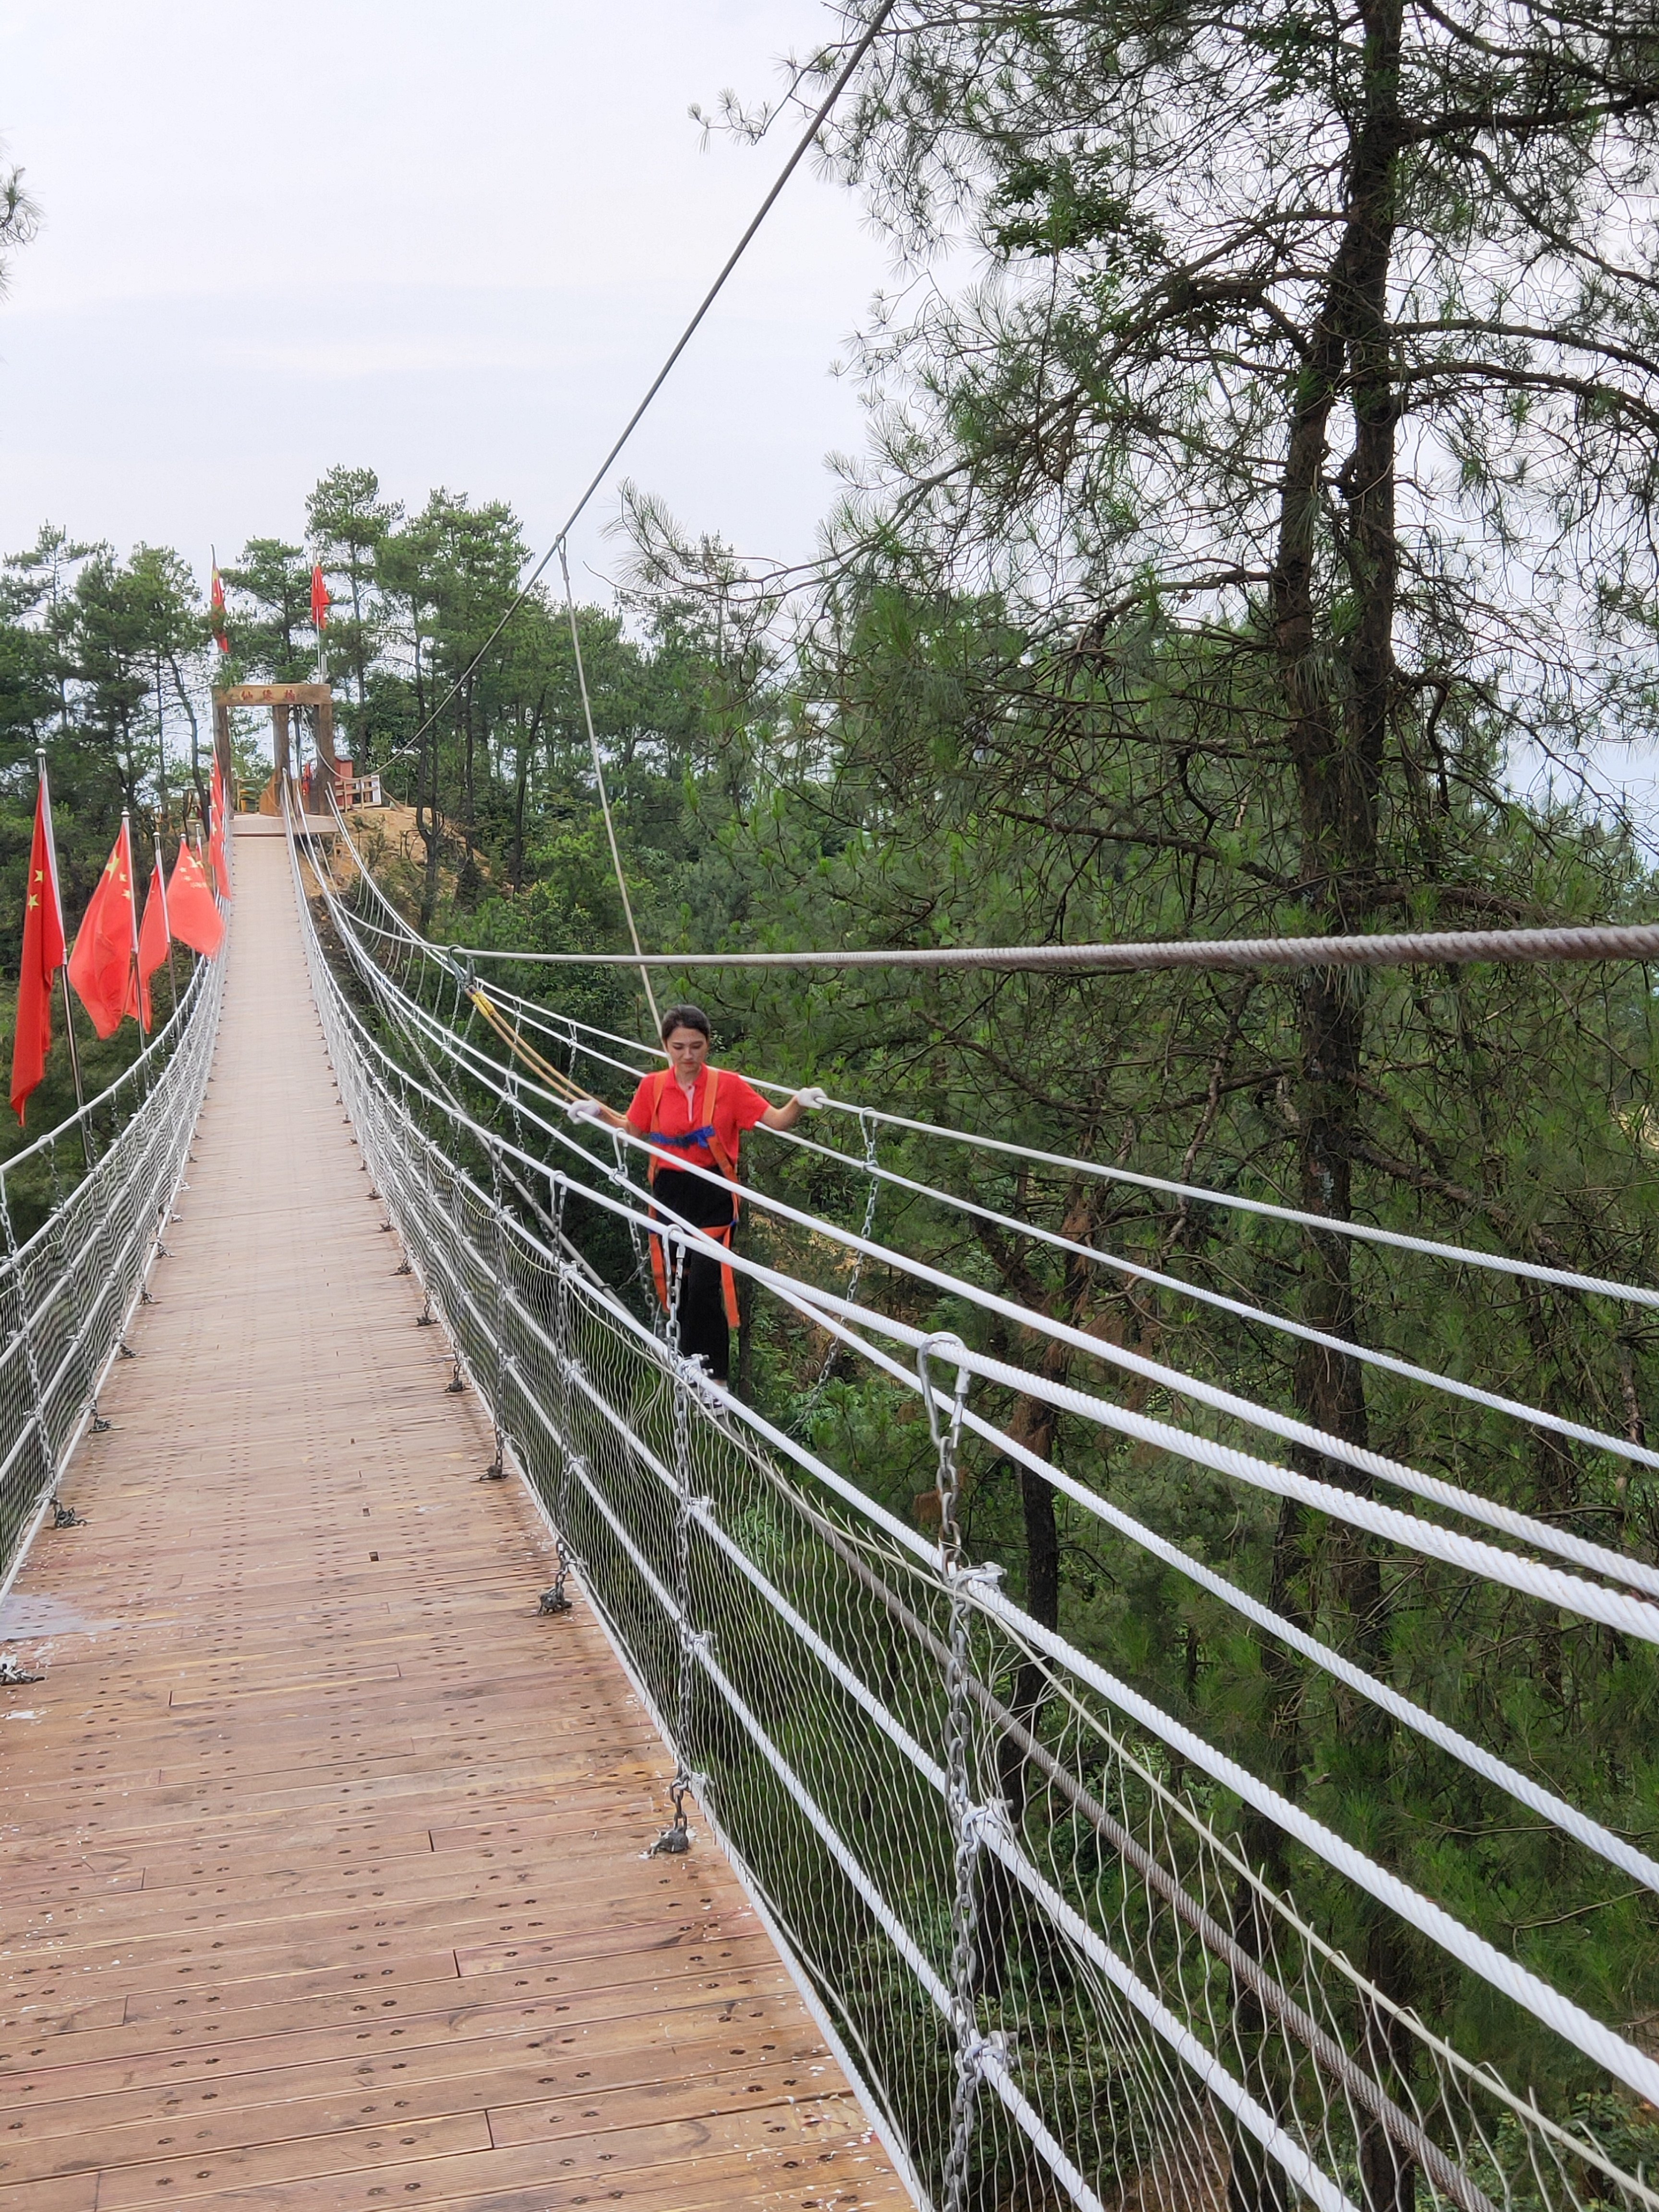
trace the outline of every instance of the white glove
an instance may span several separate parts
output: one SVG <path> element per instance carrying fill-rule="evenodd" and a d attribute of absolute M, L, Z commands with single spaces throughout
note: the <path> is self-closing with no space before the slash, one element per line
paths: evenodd
<path fill-rule="evenodd" d="M 826 1109 L 830 1103 L 828 1093 L 821 1087 L 814 1085 L 802 1089 L 795 1094 L 796 1103 L 804 1109 L 809 1111 Z"/>
<path fill-rule="evenodd" d="M 599 1123 L 603 1118 L 603 1109 L 599 1101 L 589 1097 L 576 1097 L 567 1102 L 565 1109 L 569 1119 L 575 1123 Z"/>

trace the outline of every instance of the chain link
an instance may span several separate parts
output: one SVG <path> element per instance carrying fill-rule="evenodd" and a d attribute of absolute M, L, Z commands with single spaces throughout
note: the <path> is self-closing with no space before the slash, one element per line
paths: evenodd
<path fill-rule="evenodd" d="M 568 1181 L 562 1175 L 549 1175 L 549 1248 L 553 1263 L 553 1298 L 551 1329 L 557 1408 L 558 1464 L 554 1520 L 558 1562 L 554 1583 L 541 1596 L 540 1611 L 551 1614 L 572 1610 L 566 1585 L 575 1559 L 570 1536 L 570 1498 L 576 1451 L 574 1428 L 574 1344 L 571 1318 L 570 1262 L 563 1249 L 563 1226 Z"/>
<path fill-rule="evenodd" d="M 672 1359 L 675 1598 L 678 1614 L 678 1712 L 674 1736 L 676 1773 L 670 1790 L 675 1808 L 671 1826 L 660 1834 L 653 1850 L 672 1855 L 682 1854 L 690 1848 L 685 1800 L 694 1784 L 688 1758 L 692 1725 L 693 1669 L 697 1650 L 691 1621 L 690 1533 L 693 1511 L 691 1422 L 696 1380 L 694 1363 L 678 1352 L 678 1314 L 686 1259 L 683 1237 L 664 1227 L 663 1249 L 666 1289 L 665 1333 Z"/>
<path fill-rule="evenodd" d="M 941 1420 L 932 1371 L 933 1356 L 964 1349 L 954 1334 L 932 1336 L 917 1351 L 917 1367 L 937 1462 L 940 1519 L 939 1561 L 950 1595 L 945 1739 L 947 1813 L 951 1832 L 953 1864 L 951 1990 L 957 2050 L 950 2129 L 944 2176 L 944 2212 L 963 2212 L 967 2199 L 978 2087 L 991 2049 L 980 2032 L 975 2000 L 978 1896 L 977 1867 L 982 1816 L 974 1800 L 970 1739 L 971 1608 L 967 1585 L 974 1572 L 963 1564 L 960 1504 L 960 1440 L 969 1379 L 967 1365 L 958 1364 L 947 1413 Z"/>

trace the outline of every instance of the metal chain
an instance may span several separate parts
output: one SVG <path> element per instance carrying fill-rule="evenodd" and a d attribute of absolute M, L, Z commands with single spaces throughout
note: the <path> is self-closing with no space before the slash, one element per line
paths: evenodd
<path fill-rule="evenodd" d="M 945 1724 L 946 1806 L 953 1846 L 952 1949 L 951 1978 L 957 2048 L 950 2132 L 944 2176 L 943 2212 L 963 2212 L 966 2203 L 978 2087 L 992 2052 L 979 2028 L 975 2002 L 978 1888 L 976 1867 L 982 1819 L 974 1800 L 969 1738 L 970 1688 L 970 1607 L 966 1585 L 973 1572 L 963 1565 L 960 1507 L 959 1447 L 970 1372 L 958 1364 L 947 1418 L 940 1419 L 931 1367 L 935 1352 L 963 1351 L 961 1340 L 951 1334 L 932 1336 L 917 1351 L 917 1368 L 937 1461 L 940 1518 L 939 1560 L 950 1596 Z"/>
<path fill-rule="evenodd" d="M 678 1714 L 675 1732 L 676 1773 L 670 1790 L 675 1809 L 672 1825 L 659 1834 L 653 1851 L 678 1856 L 690 1848 L 685 1801 L 694 1784 L 688 1759 L 692 1717 L 693 1674 L 696 1645 L 691 1623 L 690 1581 L 690 1528 L 692 1515 L 691 1416 L 696 1371 L 692 1362 L 678 1350 L 678 1312 L 686 1262 L 684 1240 L 665 1225 L 662 1239 L 667 1297 L 665 1330 L 673 1378 L 676 1600 L 678 1614 Z"/>
<path fill-rule="evenodd" d="M 550 1615 L 572 1610 L 566 1586 L 575 1557 L 570 1537 L 570 1497 L 575 1456 L 573 1326 L 571 1321 L 570 1264 L 563 1249 L 563 1221 L 568 1180 L 562 1175 L 549 1174 L 549 1249 L 554 1268 L 551 1328 L 557 1396 L 559 1463 L 553 1523 L 558 1562 L 554 1583 L 541 1595 L 540 1611 Z"/>
<path fill-rule="evenodd" d="M 628 1223 L 628 1231 L 634 1255 L 635 1279 L 656 1307 L 648 1251 L 648 1240 L 631 1217 Z M 632 1182 L 620 1136 L 612 1130 L 611 1136 L 615 1167 L 615 1180 L 638 1196 L 637 1189 Z M 667 1340 L 672 1346 L 673 1336 L 672 1328 L 667 1331 Z M 667 1261 L 667 1249 L 665 1245 L 665 1267 Z"/>

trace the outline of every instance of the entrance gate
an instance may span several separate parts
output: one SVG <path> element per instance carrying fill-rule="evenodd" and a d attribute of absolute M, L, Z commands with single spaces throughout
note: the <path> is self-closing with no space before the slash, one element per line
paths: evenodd
<path fill-rule="evenodd" d="M 214 689 L 215 741 L 228 787 L 231 772 L 230 709 L 234 707 L 269 707 L 272 711 L 274 767 L 259 803 L 261 813 L 279 813 L 283 787 L 291 783 L 298 801 L 304 793 L 290 750 L 297 757 L 302 744 L 303 718 L 308 718 L 314 735 L 317 779 L 307 811 L 325 811 L 329 789 L 342 805 L 345 800 L 334 740 L 334 714 L 331 687 L 324 682 L 278 684 L 247 684 Z"/>

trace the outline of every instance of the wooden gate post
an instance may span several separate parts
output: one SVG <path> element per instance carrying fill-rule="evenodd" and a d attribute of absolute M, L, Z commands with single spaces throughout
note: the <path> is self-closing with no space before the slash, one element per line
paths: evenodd
<path fill-rule="evenodd" d="M 331 696 L 317 703 L 315 726 L 318 774 L 315 811 L 326 813 L 328 792 L 331 791 L 334 801 L 343 808 L 345 795 L 341 787 L 338 763 L 335 747 L 333 705 Z"/>

